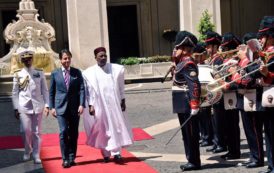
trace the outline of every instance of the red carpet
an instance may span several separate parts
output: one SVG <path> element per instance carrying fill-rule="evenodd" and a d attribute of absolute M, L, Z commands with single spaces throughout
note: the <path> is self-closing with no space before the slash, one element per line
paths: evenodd
<path fill-rule="evenodd" d="M 152 168 L 144 162 L 138 159 L 126 150 L 122 150 L 122 155 L 124 159 L 124 165 L 115 164 L 112 159 L 109 163 L 104 163 L 101 154 L 99 150 L 90 147 L 85 145 L 79 145 L 78 148 L 76 161 L 77 165 L 67 169 L 62 168 L 61 163 L 62 165 L 62 160 L 60 156 L 60 151 L 59 146 L 49 147 L 43 147 L 41 151 L 41 156 L 43 167 L 46 173 L 73 173 L 77 172 L 82 173 L 157 173 L 157 171 Z"/>
<path fill-rule="evenodd" d="M 4 137 L 0 137 L 0 149 L 8 149 L 19 148 L 23 148 L 22 136 L 4 136 Z M 42 137 L 42 147 L 55 146 L 59 146 L 59 135 L 57 134 L 43 134 Z M 133 131 L 134 141 L 146 140 L 153 139 L 153 137 L 148 134 L 143 130 L 140 128 L 133 128 L 132 131 Z M 79 135 L 78 141 L 78 145 L 82 145 L 85 144 L 86 138 L 86 136 L 84 132 L 80 132 Z"/>

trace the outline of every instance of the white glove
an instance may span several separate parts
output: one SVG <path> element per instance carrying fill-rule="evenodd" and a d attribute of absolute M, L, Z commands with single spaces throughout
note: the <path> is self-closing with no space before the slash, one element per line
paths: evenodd
<path fill-rule="evenodd" d="M 199 108 L 195 109 L 191 109 L 191 115 L 197 115 L 199 111 Z"/>

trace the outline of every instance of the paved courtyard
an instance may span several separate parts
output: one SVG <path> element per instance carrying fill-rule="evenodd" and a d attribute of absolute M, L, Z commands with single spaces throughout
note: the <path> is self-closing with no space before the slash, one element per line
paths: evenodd
<path fill-rule="evenodd" d="M 178 123 L 177 116 L 171 112 L 171 101 L 170 82 L 162 84 L 162 83 L 155 82 L 153 83 L 148 83 L 130 84 L 126 85 L 126 99 L 128 115 L 132 125 L 132 127 L 138 127 L 142 128 L 155 138 L 150 140 L 135 142 L 136 143 L 127 149 L 140 159 L 143 160 L 161 173 L 174 173 L 181 172 L 179 165 L 185 163 L 186 159 L 184 153 L 184 148 L 181 133 L 180 133 L 173 139 L 169 145 L 165 145 L 169 139 L 175 132 L 178 128 Z M 200 149 L 203 170 L 193 171 L 199 173 L 199 172 L 222 173 L 226 172 L 245 173 L 256 173 L 261 170 L 265 170 L 267 166 L 254 169 L 247 169 L 238 165 L 242 162 L 248 160 L 248 147 L 246 143 L 246 139 L 242 127 L 241 123 L 241 144 L 242 158 L 238 160 L 226 162 L 219 158 L 219 154 L 206 153 L 205 148 Z M 17 173 L 24 172 L 33 173 L 44 172 L 41 165 L 33 165 L 32 161 L 26 162 L 22 162 L 23 149 L 13 149 L 11 150 L 0 150 L 0 173 Z M 13 110 L 10 98 L 0 98 L 0 136 L 5 136 L 20 135 L 19 130 L 19 122 L 13 117 Z M 43 133 L 58 133 L 58 127 L 56 119 L 50 116 L 43 118 Z M 79 130 L 83 132 L 83 124 L 81 120 Z"/>

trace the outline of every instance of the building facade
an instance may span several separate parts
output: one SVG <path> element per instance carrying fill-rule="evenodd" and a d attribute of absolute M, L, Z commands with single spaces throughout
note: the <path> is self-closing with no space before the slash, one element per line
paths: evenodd
<path fill-rule="evenodd" d="M 172 41 L 163 37 L 163 33 L 167 31 L 172 31 L 187 30 L 197 34 L 197 27 L 203 11 L 207 9 L 212 16 L 212 20 L 216 27 L 216 31 L 221 34 L 230 31 L 241 37 L 245 32 L 256 32 L 259 26 L 259 22 L 264 15 L 274 15 L 274 0 L 268 0 L 259 1 L 253 0 L 153 0 L 54 0 L 34 0 L 35 6 L 39 10 L 40 18 L 51 24 L 55 28 L 56 36 L 56 40 L 52 46 L 57 53 L 63 48 L 69 48 L 72 52 L 74 65 L 80 68 L 84 69 L 95 63 L 93 52 L 94 47 L 105 46 L 109 51 L 110 61 L 115 62 L 122 57 L 139 57 L 159 55 L 170 55 L 173 47 Z M 16 20 L 16 11 L 19 5 L 19 0 L 0 0 L 0 31 L 3 32 L 8 23 Z M 10 45 L 6 44 L 4 38 L 0 36 L 0 58 L 9 52 Z"/>

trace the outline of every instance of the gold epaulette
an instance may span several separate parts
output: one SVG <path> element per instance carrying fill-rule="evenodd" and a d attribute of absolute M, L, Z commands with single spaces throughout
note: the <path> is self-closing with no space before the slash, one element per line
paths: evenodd
<path fill-rule="evenodd" d="M 21 69 L 17 69 L 13 72 L 16 73 L 18 72 L 21 71 Z"/>

